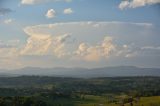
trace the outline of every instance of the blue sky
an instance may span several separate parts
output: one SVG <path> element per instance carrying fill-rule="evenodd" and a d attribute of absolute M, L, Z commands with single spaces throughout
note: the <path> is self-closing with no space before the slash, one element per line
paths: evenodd
<path fill-rule="evenodd" d="M 160 11 L 159 13 L 160 5 L 160 0 L 154 0 L 147 1 L 143 0 L 131 0 L 127 1 L 115 0 L 13 0 L 0 0 L 0 33 L 0 68 L 19 68 L 31 66 L 32 67 L 90 67 L 88 68 L 97 67 L 101 67 L 123 65 L 130 65 L 142 67 L 160 67 L 160 41 L 159 43 L 160 35 Z"/>
<path fill-rule="evenodd" d="M 29 21 L 29 24 L 34 24 L 52 22 L 57 22 L 76 21 L 114 21 L 112 20 L 117 21 L 146 22 L 151 22 L 155 24 L 159 23 L 158 19 L 160 14 L 158 10 L 159 10 L 160 7 L 159 4 L 152 5 L 148 5 L 144 7 L 141 7 L 132 9 L 120 10 L 118 7 L 121 1 L 119 0 L 107 0 L 109 1 L 103 0 L 100 1 L 96 0 L 93 1 L 89 0 L 76 0 L 68 3 L 64 2 L 60 2 L 52 3 L 51 2 L 43 4 L 29 5 L 24 5 L 20 4 L 20 0 L 16 0 L 12 1 L 10 0 L 6 0 L 4 4 L 4 8 L 5 7 L 11 8 L 14 12 L 11 12 L 13 13 L 7 15 L 6 17 L 12 17 L 18 19 L 18 21 L 22 22 L 26 25 L 27 25 Z M 59 16 L 53 20 L 47 20 L 45 19 L 47 18 L 43 17 L 45 12 L 51 8 L 53 8 L 58 12 Z M 75 14 L 69 16 L 65 16 L 62 14 L 63 9 L 68 8 L 68 7 L 72 7 L 73 10 L 74 8 Z M 28 18 L 26 23 L 26 17 Z M 38 21 L 37 19 L 38 17 Z"/>

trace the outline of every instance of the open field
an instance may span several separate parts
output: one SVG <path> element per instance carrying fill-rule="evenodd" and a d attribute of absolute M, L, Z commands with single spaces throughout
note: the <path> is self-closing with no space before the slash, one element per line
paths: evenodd
<path fill-rule="evenodd" d="M 76 101 L 76 106 L 120 106 L 120 104 L 112 103 L 108 103 L 106 98 L 104 97 L 98 96 L 94 96 L 88 95 L 88 97 L 87 95 L 83 101 Z M 154 96 L 150 97 L 141 97 L 139 102 L 137 103 L 133 102 L 133 106 L 160 106 L 160 96 Z M 131 104 L 127 103 L 123 106 L 131 106 L 129 105 Z"/>
<path fill-rule="evenodd" d="M 15 106 L 13 105 L 20 106 L 160 106 L 160 96 L 143 97 L 140 97 L 140 101 L 138 102 L 131 102 L 134 104 L 132 105 L 129 103 L 124 103 L 124 105 L 121 104 L 116 101 L 119 101 L 121 100 L 119 98 L 119 100 L 111 102 L 108 102 L 108 99 L 106 97 L 102 96 L 86 95 L 83 99 L 81 98 L 63 98 L 58 98 L 54 99 L 38 96 L 34 97 L 36 98 L 30 97 L 20 97 L 16 98 L 17 100 L 16 102 L 14 97 L 10 98 L 12 97 L 3 98 L 5 97 L 0 97 L 0 106 Z M 3 103 L 5 102 L 3 100 L 7 101 L 7 103 Z M 31 105 L 30 102 L 33 104 L 34 102 L 34 105 Z M 31 102 L 31 99 L 33 99 L 33 102 Z M 24 103 L 23 105 L 21 104 L 23 101 Z M 19 101 L 19 104 L 18 103 Z M 37 102 L 39 103 L 36 103 Z"/>

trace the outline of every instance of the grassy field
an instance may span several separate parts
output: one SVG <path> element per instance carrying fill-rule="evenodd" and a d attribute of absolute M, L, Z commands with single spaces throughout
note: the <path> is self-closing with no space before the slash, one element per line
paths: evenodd
<path fill-rule="evenodd" d="M 140 101 L 141 106 L 143 104 L 145 106 L 160 106 L 160 96 L 155 96 L 153 97 L 143 97 Z"/>
<path fill-rule="evenodd" d="M 85 96 L 84 100 L 77 101 L 75 102 L 76 106 L 120 106 L 120 104 L 112 103 L 108 103 L 106 98 L 101 96 L 96 96 L 88 95 L 86 96 Z M 155 96 L 151 97 L 141 97 L 139 102 L 137 103 L 133 102 L 133 106 L 160 106 L 160 96 Z M 123 106 L 130 106 L 130 104 L 126 104 Z"/>

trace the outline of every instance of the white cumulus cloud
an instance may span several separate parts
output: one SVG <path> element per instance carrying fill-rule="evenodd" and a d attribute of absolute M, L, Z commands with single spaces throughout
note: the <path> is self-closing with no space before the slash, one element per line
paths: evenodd
<path fill-rule="evenodd" d="M 23 55 L 39 55 L 37 56 L 44 55 L 53 55 L 57 57 L 61 57 L 65 55 L 65 42 L 69 37 L 71 35 L 67 34 L 63 34 L 65 35 L 54 36 L 48 35 L 30 35 L 28 39 L 27 38 L 27 42 L 23 49 L 22 49 L 20 54 Z"/>
<path fill-rule="evenodd" d="M 74 11 L 70 8 L 68 8 L 64 9 L 64 12 L 62 13 L 67 14 L 72 14 L 73 12 Z"/>
<path fill-rule="evenodd" d="M 81 43 L 79 46 L 77 51 L 75 52 L 76 58 L 77 59 L 89 61 L 98 61 L 103 58 L 106 58 L 110 56 L 111 52 L 115 51 L 115 48 L 116 50 L 114 43 L 113 45 L 112 38 L 110 37 L 105 37 L 103 41 L 101 42 L 100 43 L 100 44 L 89 46 L 89 45 L 85 43 Z"/>
<path fill-rule="evenodd" d="M 120 10 L 121 9 L 130 8 L 135 8 L 144 6 L 149 5 L 160 3 L 160 0 L 126 0 L 122 1 L 119 5 Z"/>
<path fill-rule="evenodd" d="M 56 15 L 56 11 L 53 9 L 49 9 L 46 14 L 45 16 L 48 18 L 54 18 Z"/>

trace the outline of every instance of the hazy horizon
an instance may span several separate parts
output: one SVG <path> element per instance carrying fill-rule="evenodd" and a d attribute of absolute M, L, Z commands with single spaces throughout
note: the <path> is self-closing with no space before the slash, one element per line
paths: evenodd
<path fill-rule="evenodd" d="M 124 65 L 121 65 L 117 66 L 111 66 L 97 67 L 73 67 L 75 66 L 71 67 L 65 67 L 61 66 L 53 67 L 35 67 L 29 66 L 17 68 L 9 69 L 11 68 L 0 68 L 0 72 L 3 70 L 11 71 L 16 70 L 27 69 L 31 68 L 32 69 L 62 69 L 60 68 L 67 69 L 94 69 L 109 68 L 117 68 L 124 67 L 128 68 L 126 67 L 130 68 L 128 67 L 133 68 L 140 68 L 145 69 L 143 68 L 150 69 L 160 69 L 159 67 L 147 67 L 133 66 L 128 66 L 130 65 L 126 66 Z"/>

